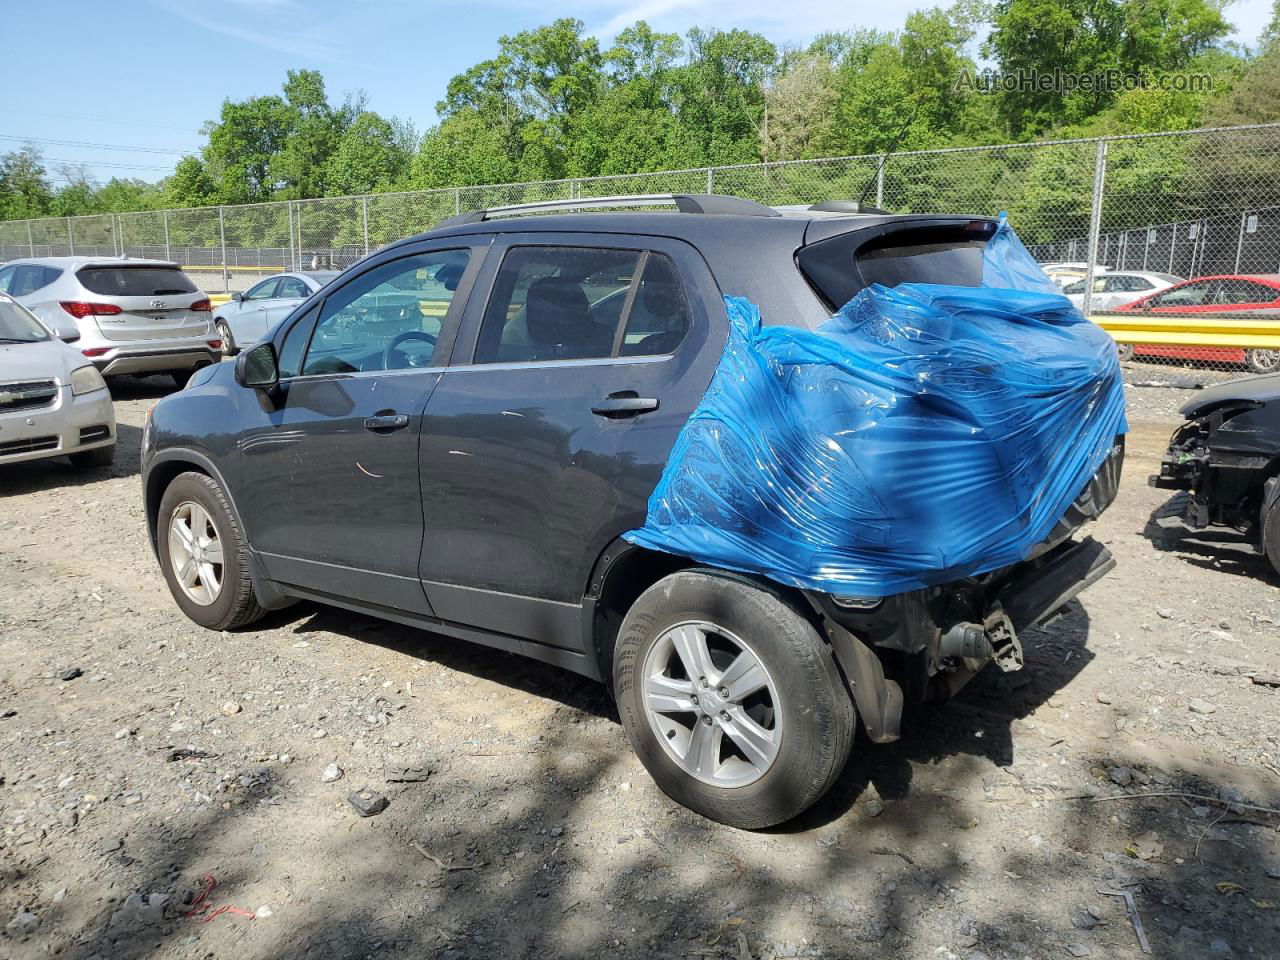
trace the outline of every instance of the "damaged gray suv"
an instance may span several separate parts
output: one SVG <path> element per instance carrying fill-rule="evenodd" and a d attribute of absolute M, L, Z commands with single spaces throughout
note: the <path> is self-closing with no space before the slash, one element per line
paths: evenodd
<path fill-rule="evenodd" d="M 145 512 L 155 553 L 174 599 L 190 619 L 212 631 L 245 627 L 267 611 L 308 599 L 422 628 L 427 634 L 474 642 L 553 664 L 611 686 L 628 739 L 655 780 L 674 799 L 715 820 L 757 829 L 793 818 L 820 798 L 845 766 L 858 723 L 877 744 L 896 740 L 905 706 L 944 699 L 993 659 L 1004 670 L 1022 666 L 1020 634 L 1049 618 L 1114 564 L 1104 546 L 1072 535 L 1115 497 L 1123 451 L 1121 439 L 1046 540 L 1017 564 L 933 587 L 872 599 L 817 593 L 632 544 L 623 535 L 640 527 L 677 437 L 708 389 L 730 334 L 723 293 L 746 297 L 769 319 L 814 329 L 863 287 L 909 280 L 974 285 L 993 220 L 938 215 L 894 215 L 837 202 L 785 213 L 731 196 L 675 195 L 533 205 L 468 213 L 368 256 L 312 296 L 237 360 L 197 371 L 187 388 L 156 403 L 143 434 Z M 675 212 L 618 212 L 623 207 L 674 205 Z"/>

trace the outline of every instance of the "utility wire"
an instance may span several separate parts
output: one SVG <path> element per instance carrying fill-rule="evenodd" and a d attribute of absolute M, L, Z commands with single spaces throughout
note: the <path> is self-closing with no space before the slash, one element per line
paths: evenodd
<path fill-rule="evenodd" d="M 0 140 L 42 143 L 52 145 L 148 153 L 165 154 L 182 154 L 194 152 L 193 150 L 182 150 L 89 142 L 69 140 L 63 140 L 0 134 Z"/>
<path fill-rule="evenodd" d="M 67 164 L 73 166 L 83 166 L 93 168 L 101 167 L 106 168 L 166 171 L 173 170 L 172 166 L 107 162 L 100 162 L 81 160 L 73 160 L 54 158 L 43 158 L 45 164 L 52 163 Z"/>

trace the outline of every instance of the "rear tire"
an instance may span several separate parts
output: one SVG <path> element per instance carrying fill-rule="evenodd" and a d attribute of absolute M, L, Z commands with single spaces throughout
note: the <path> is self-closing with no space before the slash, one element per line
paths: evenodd
<path fill-rule="evenodd" d="M 1280 351 L 1264 349 L 1251 349 L 1246 352 L 1246 366 L 1253 372 L 1257 374 L 1266 374 L 1273 373 L 1280 369 Z"/>
<path fill-rule="evenodd" d="M 216 329 L 219 337 L 222 341 L 222 353 L 224 357 L 234 357 L 239 351 L 229 327 L 223 320 L 219 319 L 216 323 Z"/>
<path fill-rule="evenodd" d="M 830 787 L 847 761 L 855 729 L 855 709 L 829 647 L 811 623 L 777 594 L 742 578 L 707 570 L 687 570 L 670 575 L 646 590 L 628 611 L 619 632 L 614 661 L 614 688 L 622 724 L 632 747 L 659 787 L 672 799 L 713 820 L 744 829 L 760 829 L 790 820 L 814 804 Z M 745 653 L 755 662 L 747 668 L 740 667 Z M 702 666 L 683 667 L 703 656 Z"/>
<path fill-rule="evenodd" d="M 116 446 L 113 442 L 111 445 L 97 448 L 92 450 L 73 453 L 68 456 L 73 467 L 80 470 L 107 468 L 114 462 Z"/>
<path fill-rule="evenodd" d="M 217 482 L 205 474 L 188 472 L 177 476 L 166 489 L 160 503 L 157 524 L 157 550 L 163 575 L 175 600 L 189 619 L 203 627 L 213 630 L 225 630 L 244 626 L 260 618 L 264 612 L 254 593 L 249 571 L 248 557 L 243 538 L 224 492 Z M 182 550 L 173 548 L 175 543 L 191 542 L 191 532 L 202 545 L 207 561 L 195 563 L 195 576 L 188 576 L 185 562 L 182 569 L 175 570 L 175 554 L 182 561 Z M 216 554 L 210 549 L 215 543 L 218 548 Z"/>

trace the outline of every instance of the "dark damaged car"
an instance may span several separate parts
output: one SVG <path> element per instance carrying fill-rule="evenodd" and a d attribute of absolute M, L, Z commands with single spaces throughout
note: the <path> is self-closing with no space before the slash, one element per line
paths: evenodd
<path fill-rule="evenodd" d="M 1266 556 L 1273 569 L 1280 573 L 1280 373 L 1217 384 L 1200 392 L 1179 410 L 1187 421 L 1174 432 L 1159 473 L 1148 480 L 1153 487 L 1181 491 L 1161 512 L 1162 525 L 1177 524 L 1195 530 L 1213 527 L 1230 528 L 1242 534 L 1257 552 Z"/>
<path fill-rule="evenodd" d="M 804 589 L 632 543 L 681 431 L 700 404 L 731 340 L 726 294 L 751 300 L 773 322 L 814 331 L 863 288 L 912 282 L 979 286 L 994 220 L 964 216 L 888 214 L 839 203 L 786 213 L 730 197 L 676 195 L 537 205 L 469 213 L 371 254 L 311 296 L 234 363 L 215 364 L 154 406 L 144 432 L 142 466 L 147 524 L 159 564 L 176 603 L 191 620 L 214 631 L 245 627 L 268 611 L 301 600 L 330 604 L 423 629 L 423 644 L 476 643 L 542 661 L 610 685 L 629 741 L 659 786 L 679 802 L 722 822 L 755 829 L 794 817 L 819 799 L 844 768 L 859 723 L 875 743 L 898 739 L 904 708 L 946 698 L 988 663 L 1020 669 L 1023 633 L 1048 619 L 1115 564 L 1103 545 L 1075 533 L 1115 498 L 1123 437 L 1103 437 L 1104 464 L 1065 495 L 1070 506 L 1035 548 L 1000 568 L 880 598 Z M 529 216 L 560 206 L 642 207 L 660 201 L 680 211 Z"/>

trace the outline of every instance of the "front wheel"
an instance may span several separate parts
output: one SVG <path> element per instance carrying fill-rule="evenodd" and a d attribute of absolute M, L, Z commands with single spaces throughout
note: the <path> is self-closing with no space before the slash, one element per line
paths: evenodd
<path fill-rule="evenodd" d="M 114 462 L 116 447 L 114 443 L 87 451 L 76 452 L 69 455 L 70 463 L 77 469 L 99 469 L 109 467 Z"/>
<path fill-rule="evenodd" d="M 263 612 L 253 591 L 244 541 L 224 492 L 216 481 L 204 474 L 189 471 L 174 479 L 166 489 L 160 503 L 157 527 L 157 542 L 160 565 L 172 596 L 189 619 L 208 629 L 221 630 L 243 626 L 259 618 Z"/>
<path fill-rule="evenodd" d="M 711 819 L 745 829 L 758 829 L 781 823 L 803 812 L 826 792 L 846 763 L 855 729 L 855 710 L 829 648 L 810 622 L 775 593 L 736 576 L 691 569 L 664 578 L 639 597 L 622 622 L 614 658 L 614 686 L 622 724 L 634 751 L 661 789 L 674 800 Z"/>
<path fill-rule="evenodd" d="M 1251 371 L 1258 374 L 1266 374 L 1275 372 L 1280 369 L 1280 351 L 1264 349 L 1251 349 L 1246 352 L 1246 364 Z"/>

